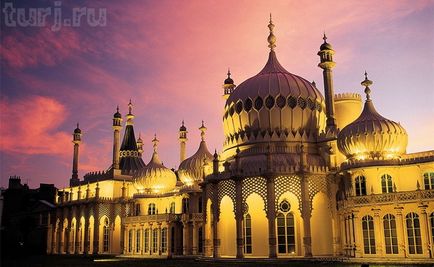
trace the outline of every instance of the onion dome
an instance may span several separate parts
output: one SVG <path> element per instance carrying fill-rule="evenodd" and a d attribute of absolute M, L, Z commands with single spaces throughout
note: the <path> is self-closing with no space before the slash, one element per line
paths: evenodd
<path fill-rule="evenodd" d="M 371 91 L 369 87 L 373 82 L 368 79 L 365 71 L 365 79 L 361 84 L 365 87 L 366 99 L 362 113 L 356 120 L 342 129 L 338 135 L 338 149 L 350 160 L 361 160 L 368 159 L 372 160 L 381 159 L 394 159 L 398 158 L 405 153 L 408 140 L 406 130 L 399 124 L 380 115 L 375 109 L 370 96 Z"/>
<path fill-rule="evenodd" d="M 177 180 L 175 173 L 171 170 L 165 167 L 160 160 L 157 151 L 157 146 L 159 141 L 154 135 L 153 143 L 154 151 L 151 159 L 149 163 L 142 169 L 137 172 L 134 176 L 134 181 L 133 185 L 139 193 L 162 194 L 172 191 L 175 188 Z"/>
<path fill-rule="evenodd" d="M 116 113 L 114 113 L 114 118 L 122 118 L 122 116 L 119 111 L 119 106 L 117 106 Z"/>
<path fill-rule="evenodd" d="M 327 43 L 326 39 L 327 41 L 327 38 L 325 32 L 323 37 L 324 43 L 320 46 L 320 50 L 333 50 L 331 44 Z"/>
<path fill-rule="evenodd" d="M 192 185 L 199 182 L 203 181 L 203 177 L 204 163 L 207 162 L 212 162 L 213 158 L 212 154 L 208 150 L 205 140 L 205 132 L 207 128 L 204 125 L 202 120 L 202 124 L 199 129 L 201 132 L 201 141 L 198 149 L 195 154 L 181 162 L 178 172 L 181 181 L 186 185 Z"/>
<path fill-rule="evenodd" d="M 81 129 L 79 127 L 79 123 L 77 123 L 77 126 L 75 130 L 74 131 L 75 134 L 81 134 Z"/>
<path fill-rule="evenodd" d="M 241 83 L 228 97 L 225 106 L 225 111 L 223 116 L 225 137 L 224 150 L 232 149 L 234 155 L 236 146 L 258 143 L 267 143 L 271 141 L 308 142 L 315 142 L 315 138 L 325 127 L 324 98 L 318 89 L 307 80 L 286 70 L 279 62 L 274 51 L 276 39 L 273 33 L 274 25 L 270 18 L 268 42 L 270 50 L 268 60 L 262 70 L 256 75 Z"/>

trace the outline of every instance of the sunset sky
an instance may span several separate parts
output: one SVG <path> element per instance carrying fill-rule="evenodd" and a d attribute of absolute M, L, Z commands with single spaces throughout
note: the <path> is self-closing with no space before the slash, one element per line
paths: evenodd
<path fill-rule="evenodd" d="M 281 64 L 289 71 L 316 82 L 318 88 L 323 89 L 321 69 L 317 67 L 319 59 L 317 54 L 324 30 L 336 53 L 334 75 L 335 92 L 355 92 L 363 94 L 361 84 L 365 68 L 374 82 L 371 95 L 377 110 L 385 117 L 401 123 L 410 135 L 407 153 L 434 149 L 434 1 L 199 1 L 138 1 L 62 1 L 62 15 L 71 16 L 73 7 L 105 8 L 107 12 L 107 26 L 92 27 L 84 23 L 79 27 L 63 27 L 57 31 L 52 30 L 50 24 L 44 27 L 12 27 L 5 24 L 2 1 L 1 31 L 0 154 L 0 186 L 6 187 L 9 175 L 18 175 L 32 187 L 45 183 L 53 183 L 60 188 L 66 186 L 71 176 L 73 146 L 71 133 L 78 121 L 83 132 L 79 166 L 80 177 L 89 171 L 104 170 L 110 166 L 112 157 L 112 117 L 118 104 L 123 117 L 127 112 L 127 104 L 131 97 L 134 107 L 136 137 L 140 131 L 145 144 L 144 162 L 149 162 L 152 149 L 151 139 L 156 132 L 159 142 L 159 156 L 167 167 L 178 167 L 179 159 L 178 130 L 183 118 L 189 132 L 188 155 L 194 153 L 199 145 L 200 135 L 198 128 L 203 119 L 208 129 L 206 139 L 210 150 L 221 150 L 223 141 L 222 116 L 224 102 L 222 98 L 222 84 L 229 66 L 236 84 L 258 73 L 265 63 L 268 55 L 267 39 L 269 12 L 273 14 L 277 42 L 276 53 Z M 25 8 L 35 7 L 54 8 L 54 1 L 12 1 L 14 7 Z"/>

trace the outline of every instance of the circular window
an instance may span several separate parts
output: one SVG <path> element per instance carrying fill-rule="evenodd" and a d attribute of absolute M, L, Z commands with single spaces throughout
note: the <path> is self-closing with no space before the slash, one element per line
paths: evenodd
<path fill-rule="evenodd" d="M 258 97 L 255 101 L 255 108 L 256 110 L 260 110 L 262 108 L 263 104 L 263 99 L 260 97 Z"/>
<path fill-rule="evenodd" d="M 274 98 L 272 96 L 268 96 L 265 101 L 265 104 L 268 109 L 271 109 L 274 105 Z"/>
<path fill-rule="evenodd" d="M 294 108 L 297 104 L 297 101 L 295 97 L 294 96 L 290 96 L 288 99 L 288 105 L 290 108 Z"/>
<path fill-rule="evenodd" d="M 277 106 L 282 109 L 286 104 L 286 99 L 282 96 L 281 95 L 277 97 L 276 102 Z"/>
<path fill-rule="evenodd" d="M 235 109 L 238 114 L 240 114 L 243 109 L 243 106 L 241 101 L 238 101 L 236 105 Z"/>
<path fill-rule="evenodd" d="M 249 98 L 247 100 L 246 98 L 244 105 L 244 109 L 247 111 L 245 112 L 249 112 L 252 108 L 252 104 L 253 104 L 251 99 Z"/>
<path fill-rule="evenodd" d="M 304 99 L 301 97 L 299 97 L 298 100 L 298 104 L 301 109 L 305 109 L 306 107 L 306 103 L 305 99 Z"/>
<path fill-rule="evenodd" d="M 289 211 L 291 207 L 289 202 L 287 200 L 283 200 L 279 205 L 280 210 L 283 212 L 287 212 Z"/>

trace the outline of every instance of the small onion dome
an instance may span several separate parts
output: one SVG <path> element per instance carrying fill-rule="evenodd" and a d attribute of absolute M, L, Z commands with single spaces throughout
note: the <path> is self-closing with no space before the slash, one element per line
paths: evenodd
<path fill-rule="evenodd" d="M 177 180 L 175 173 L 171 170 L 165 167 L 160 160 L 157 153 L 156 149 L 158 141 L 155 137 L 153 140 L 154 146 L 154 152 L 150 161 L 145 167 L 137 172 L 134 176 L 134 181 L 133 186 L 137 189 L 139 193 L 146 193 L 161 194 L 166 193 L 171 191 L 175 188 Z"/>
<path fill-rule="evenodd" d="M 77 126 L 75 130 L 74 129 L 74 133 L 79 134 L 81 134 L 81 129 L 79 127 L 79 123 L 77 123 Z"/>
<path fill-rule="evenodd" d="M 114 118 L 122 118 L 122 116 L 119 112 L 119 106 L 117 106 L 117 110 L 115 114 L 114 112 Z"/>
<path fill-rule="evenodd" d="M 333 50 L 331 44 L 327 43 L 327 38 L 325 34 L 325 32 L 323 37 L 324 43 L 320 46 L 320 50 Z"/>
<path fill-rule="evenodd" d="M 187 131 L 187 129 L 184 124 L 184 119 L 182 122 L 181 128 L 180 126 L 179 131 Z"/>
<path fill-rule="evenodd" d="M 196 182 L 200 182 L 203 181 L 204 176 L 203 172 L 204 168 L 204 163 L 213 161 L 213 155 L 209 151 L 207 147 L 206 143 L 204 139 L 206 129 L 202 120 L 202 125 L 199 129 L 201 130 L 201 135 L 202 141 L 201 141 L 198 149 L 195 154 L 181 162 L 178 172 L 180 179 L 183 183 L 187 185 L 191 185 Z"/>
<path fill-rule="evenodd" d="M 224 84 L 227 85 L 233 85 L 234 83 L 233 79 L 229 76 L 231 76 L 230 70 L 228 69 L 227 77 L 228 76 L 224 81 Z"/>
<path fill-rule="evenodd" d="M 338 149 L 350 160 L 379 159 L 394 159 L 398 158 L 405 153 L 408 140 L 407 132 L 400 124 L 385 118 L 378 113 L 375 109 L 372 101 L 370 98 L 370 90 L 368 86 L 373 82 L 367 79 L 367 75 L 365 72 L 365 79 L 361 84 L 366 86 L 365 91 L 367 98 L 361 115 L 353 122 L 342 129 L 338 135 Z"/>

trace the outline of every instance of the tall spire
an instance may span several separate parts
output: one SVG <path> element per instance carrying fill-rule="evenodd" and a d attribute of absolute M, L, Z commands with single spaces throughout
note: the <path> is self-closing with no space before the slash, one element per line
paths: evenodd
<path fill-rule="evenodd" d="M 365 91 L 367 101 L 371 100 L 370 99 L 370 97 L 371 89 L 368 87 L 374 83 L 372 81 L 368 79 L 368 75 L 366 71 L 365 72 L 364 74 L 365 78 L 361 83 L 362 86 L 366 86 L 365 87 L 364 93 Z"/>
<path fill-rule="evenodd" d="M 187 129 L 184 124 L 184 120 L 182 120 L 182 124 L 179 130 L 179 134 L 180 150 L 180 162 L 184 161 L 186 157 L 186 143 L 188 139 L 187 138 L 187 133 L 188 133 Z"/>
<path fill-rule="evenodd" d="M 128 104 L 128 108 L 129 112 L 126 117 L 127 117 L 127 125 L 131 125 L 133 124 L 133 120 L 135 116 L 132 113 L 132 109 L 133 105 L 131 99 L 130 100 Z"/>
<path fill-rule="evenodd" d="M 267 39 L 269 44 L 268 47 L 269 47 L 272 52 L 276 46 L 276 38 L 273 32 L 273 30 L 275 26 L 272 21 L 272 16 L 270 12 L 270 18 L 269 22 L 268 27 L 270 31 L 270 33 Z"/>

